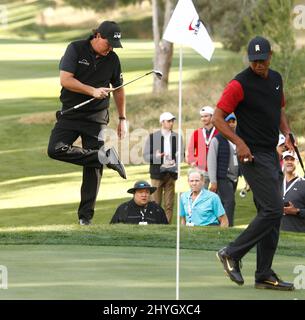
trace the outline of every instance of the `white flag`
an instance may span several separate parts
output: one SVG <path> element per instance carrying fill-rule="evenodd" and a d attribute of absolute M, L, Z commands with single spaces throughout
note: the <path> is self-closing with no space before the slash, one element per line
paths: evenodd
<path fill-rule="evenodd" d="M 173 43 L 189 46 L 193 48 L 197 52 L 205 58 L 210 61 L 211 58 L 214 51 L 214 45 L 206 29 L 203 24 L 200 20 L 197 12 L 191 0 L 179 0 L 175 9 L 168 24 L 163 36 L 163 39 Z"/>

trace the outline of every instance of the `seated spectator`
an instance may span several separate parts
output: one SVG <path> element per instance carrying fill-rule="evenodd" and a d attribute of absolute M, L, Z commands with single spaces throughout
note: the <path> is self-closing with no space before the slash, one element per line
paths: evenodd
<path fill-rule="evenodd" d="M 219 132 L 211 141 L 208 156 L 208 166 L 209 170 L 208 172 L 210 180 L 210 191 L 215 192 L 218 194 L 224 207 L 229 223 L 230 227 L 234 225 L 235 199 L 235 194 L 238 182 L 239 172 L 238 161 L 236 153 L 236 146 L 222 135 Z M 235 131 L 236 123 L 236 118 L 234 114 L 229 114 L 225 119 L 232 131 Z"/>
<path fill-rule="evenodd" d="M 136 224 L 140 224 L 144 225 L 149 224 L 169 224 L 165 214 L 164 209 L 154 202 L 149 200 L 151 194 L 156 191 L 157 187 L 152 187 L 148 182 L 144 181 L 138 181 L 133 185 L 135 186 L 126 192 L 133 194 L 133 199 L 120 205 L 117 209 L 110 223 L 112 224 L 117 223 Z"/>
<path fill-rule="evenodd" d="M 305 179 L 297 176 L 296 172 L 297 156 L 293 152 L 289 151 L 285 151 L 283 154 L 284 168 L 284 176 L 285 174 L 283 185 L 284 212 L 284 214 L 281 223 L 281 230 L 286 231 L 301 232 L 305 232 Z"/>
<path fill-rule="evenodd" d="M 181 222 L 183 225 L 196 226 L 215 226 L 228 227 L 228 220 L 223 207 L 220 199 L 217 194 L 207 190 L 204 187 L 204 173 L 200 171 L 194 169 L 189 171 L 188 176 L 188 182 L 190 187 L 190 191 L 185 192 L 181 195 L 180 204 L 180 212 Z"/>

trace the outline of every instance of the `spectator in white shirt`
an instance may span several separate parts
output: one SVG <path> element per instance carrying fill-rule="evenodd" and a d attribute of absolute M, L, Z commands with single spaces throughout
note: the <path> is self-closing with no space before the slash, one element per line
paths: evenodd
<path fill-rule="evenodd" d="M 143 154 L 144 160 L 150 164 L 150 168 L 151 186 L 158 188 L 152 195 L 152 200 L 161 205 L 163 198 L 163 205 L 169 224 L 172 219 L 175 194 L 175 183 L 177 179 L 178 168 L 177 164 L 178 158 L 178 134 L 173 131 L 174 120 L 176 119 L 174 115 L 169 112 L 163 112 L 160 116 L 161 129 L 151 134 L 146 141 Z M 184 156 L 182 141 L 181 143 L 181 162 Z"/>

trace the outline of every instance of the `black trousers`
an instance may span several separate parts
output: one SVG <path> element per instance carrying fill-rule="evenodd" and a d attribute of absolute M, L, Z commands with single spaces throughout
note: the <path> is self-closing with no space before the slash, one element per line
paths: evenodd
<path fill-rule="evenodd" d="M 104 144 L 103 137 L 103 131 L 105 125 L 97 123 L 71 120 L 59 119 L 52 131 L 49 142 L 48 149 L 48 156 L 54 159 L 83 166 L 83 173 L 81 191 L 81 200 L 78 211 L 79 218 L 92 219 L 94 212 L 95 204 L 102 175 L 103 167 L 98 158 L 98 150 Z M 73 142 L 80 136 L 82 140 L 82 147 L 73 146 Z"/>
<path fill-rule="evenodd" d="M 237 181 L 235 182 L 227 178 L 223 179 L 218 179 L 217 182 L 217 194 L 219 195 L 229 222 L 229 226 L 231 227 L 235 224 L 234 223 L 235 201 L 235 193 L 237 186 Z"/>
<path fill-rule="evenodd" d="M 242 258 L 253 246 L 257 245 L 257 267 L 255 275 L 256 280 L 263 280 L 269 277 L 273 272 L 271 268 L 274 255 L 278 244 L 280 224 L 283 212 L 282 184 L 283 180 L 283 174 L 280 168 L 278 155 L 275 150 L 271 152 L 258 152 L 254 153 L 254 162 L 247 164 L 240 164 L 242 173 L 249 184 L 253 193 L 254 200 L 257 210 L 257 215 L 244 231 L 227 247 L 228 253 L 231 257 L 238 260 Z"/>

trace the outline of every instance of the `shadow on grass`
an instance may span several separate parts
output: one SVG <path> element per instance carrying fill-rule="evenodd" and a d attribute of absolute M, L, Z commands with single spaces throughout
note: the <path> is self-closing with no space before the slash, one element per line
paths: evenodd
<path fill-rule="evenodd" d="M 20 117 L 23 114 L 31 114 L 34 112 L 39 112 L 54 111 L 54 112 L 60 108 L 60 103 L 59 98 L 20 98 L 18 99 L 2 99 L 0 102 L 0 121 L 5 119 L 9 116 L 16 116 Z"/>

